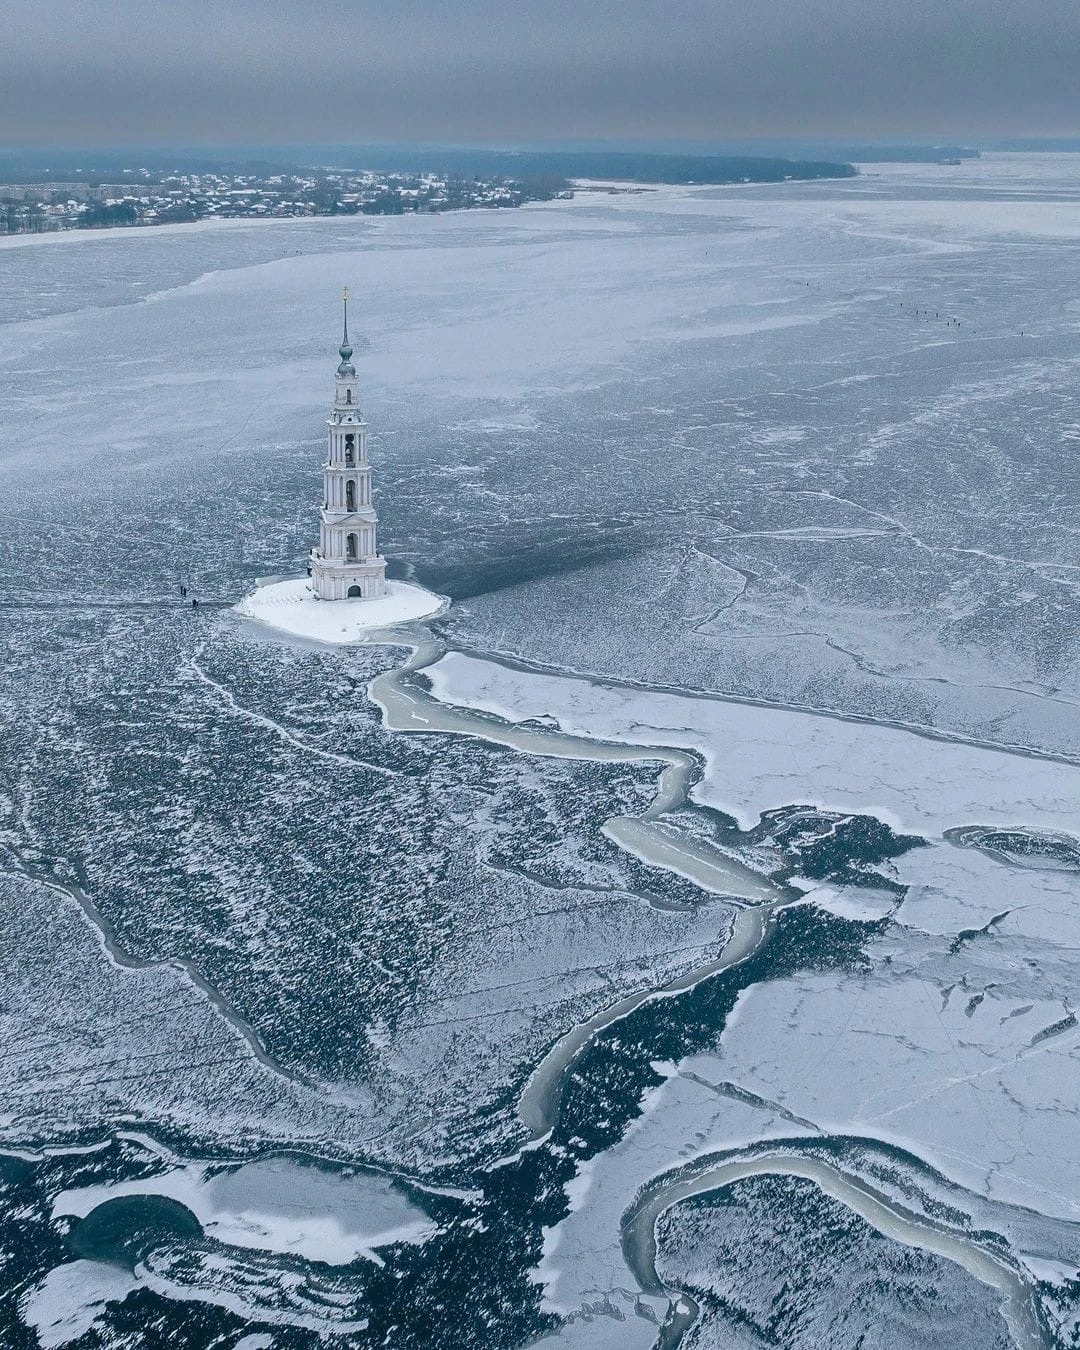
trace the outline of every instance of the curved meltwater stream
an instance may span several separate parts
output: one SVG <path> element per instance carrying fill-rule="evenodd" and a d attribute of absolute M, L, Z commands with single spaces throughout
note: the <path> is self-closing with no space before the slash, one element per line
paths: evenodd
<path fill-rule="evenodd" d="M 588 1044 L 606 1028 L 646 1002 L 677 996 L 705 979 L 752 957 L 770 936 L 774 909 L 801 899 L 801 895 L 780 888 L 703 840 L 681 838 L 664 828 L 658 817 L 685 804 L 699 768 L 693 754 L 674 748 L 605 742 L 533 725 L 517 725 L 500 717 L 441 702 L 411 678 L 445 654 L 445 645 L 429 637 L 415 644 L 411 658 L 402 666 L 377 676 L 369 686 L 369 695 L 382 709 L 388 729 L 475 736 L 532 755 L 611 762 L 664 762 L 655 798 L 641 817 L 613 817 L 604 823 L 603 832 L 616 844 L 645 862 L 683 875 L 705 890 L 751 907 L 740 909 L 721 955 L 659 988 L 631 995 L 568 1032 L 551 1047 L 529 1079 L 518 1102 L 518 1115 L 534 1140 L 544 1137 L 555 1125 L 567 1072 Z"/>
<path fill-rule="evenodd" d="M 611 840 L 646 863 L 682 874 L 704 889 L 740 904 L 730 935 L 719 956 L 662 987 L 629 996 L 566 1033 L 548 1050 L 521 1093 L 517 1113 L 534 1141 L 545 1137 L 556 1124 L 564 1085 L 573 1064 L 599 1033 L 644 1003 L 677 996 L 707 978 L 753 957 L 767 942 L 775 925 L 775 911 L 802 898 L 743 866 L 703 840 L 686 839 L 665 828 L 660 817 L 686 804 L 699 767 L 694 754 L 674 748 L 606 742 L 535 725 L 518 725 L 495 715 L 441 702 L 412 678 L 443 655 L 447 647 L 426 633 L 419 639 L 413 632 L 411 657 L 404 665 L 375 677 L 368 693 L 383 710 L 385 725 L 392 730 L 473 736 L 529 754 L 600 761 L 662 762 L 655 799 L 640 817 L 613 817 L 602 828 Z M 669 1297 L 672 1311 L 658 1345 L 671 1350 L 693 1323 L 698 1312 L 691 1298 L 665 1287 L 656 1272 L 656 1222 L 662 1213 L 686 1197 L 727 1186 L 747 1177 L 778 1173 L 806 1177 L 886 1236 L 953 1261 L 1002 1295 L 1004 1317 L 1019 1350 L 1043 1350 L 1047 1342 L 1026 1283 L 1016 1268 L 996 1252 L 955 1231 L 910 1212 L 857 1177 L 819 1159 L 792 1152 L 772 1152 L 722 1160 L 694 1173 L 662 1177 L 647 1186 L 623 1220 L 622 1247 L 627 1264 L 645 1292 Z"/>
<path fill-rule="evenodd" d="M 858 1215 L 885 1236 L 907 1246 L 919 1248 L 949 1260 L 1001 1295 L 1003 1316 L 1018 1350 L 1045 1350 L 1047 1340 L 1034 1307 L 1029 1288 L 1015 1267 L 997 1252 L 944 1225 L 912 1213 L 870 1185 L 823 1160 L 791 1151 L 771 1151 L 750 1156 L 737 1156 L 698 1165 L 690 1175 L 685 1171 L 659 1178 L 647 1185 L 623 1219 L 622 1247 L 625 1260 L 645 1293 L 669 1297 L 672 1307 L 663 1344 L 672 1348 L 694 1320 L 696 1309 L 687 1314 L 679 1308 L 679 1301 L 693 1303 L 683 1294 L 664 1285 L 656 1269 L 656 1224 L 663 1213 L 674 1205 L 694 1195 L 723 1188 L 749 1177 L 778 1174 L 806 1178 Z"/>

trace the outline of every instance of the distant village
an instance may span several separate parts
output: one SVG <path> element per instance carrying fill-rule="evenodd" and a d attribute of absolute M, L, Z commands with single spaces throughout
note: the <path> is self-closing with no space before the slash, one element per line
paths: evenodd
<path fill-rule="evenodd" d="M 213 172 L 163 174 L 146 169 L 126 169 L 112 175 L 115 181 L 99 181 L 89 172 L 71 180 L 0 184 L 0 234 L 23 234 L 86 228 L 172 224 L 214 219 L 258 219 L 363 214 L 375 215 L 521 206 L 524 202 L 573 196 L 571 182 L 556 175 L 544 174 L 520 178 L 472 177 L 433 173 L 354 172 L 241 174 Z"/>

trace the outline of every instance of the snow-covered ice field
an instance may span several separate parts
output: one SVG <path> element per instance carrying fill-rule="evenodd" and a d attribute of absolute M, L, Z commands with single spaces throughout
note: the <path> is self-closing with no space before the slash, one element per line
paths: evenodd
<path fill-rule="evenodd" d="M 1080 871 L 1080 296 L 1080 155 L 990 155 L 958 166 L 877 165 L 838 183 L 669 189 L 492 212 L 89 233 L 0 241 L 0 615 L 7 677 L 0 689 L 0 960 L 5 1057 L 0 1116 L 0 1342 L 20 1345 L 313 1347 L 331 1335 L 369 1346 L 631 1345 L 714 1346 L 799 1346 L 1079 1344 L 1080 1176 L 1076 1154 Z M 341 284 L 351 285 L 384 552 L 401 595 L 430 594 L 395 647 L 287 622 L 300 643 L 232 612 L 262 577 L 298 576 L 314 540 Z M 518 1104 L 540 1063 L 564 1065 L 543 1102 L 549 1136 L 528 1143 Z M 761 941 L 738 965 L 720 969 L 739 909 L 761 906 Z M 373 682 L 411 708 L 405 733 L 368 694 Z"/>

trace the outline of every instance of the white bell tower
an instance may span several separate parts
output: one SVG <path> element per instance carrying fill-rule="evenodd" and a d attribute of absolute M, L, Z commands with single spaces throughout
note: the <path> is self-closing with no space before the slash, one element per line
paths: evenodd
<path fill-rule="evenodd" d="M 367 424 L 363 421 L 358 404 L 358 384 L 347 327 L 348 288 L 344 292 L 344 334 L 335 378 L 336 388 L 333 410 L 328 420 L 328 454 L 324 469 L 324 502 L 320 514 L 319 546 L 310 553 L 310 587 L 320 600 L 377 599 L 386 594 L 385 561 L 377 552 L 376 535 L 377 517 L 372 505 L 371 481 L 372 474 L 367 452 Z"/>

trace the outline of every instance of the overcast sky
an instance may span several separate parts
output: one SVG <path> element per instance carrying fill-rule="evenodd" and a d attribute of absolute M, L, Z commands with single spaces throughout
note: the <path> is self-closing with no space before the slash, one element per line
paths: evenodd
<path fill-rule="evenodd" d="M 564 0 L 289 0 L 0 0 L 0 145 L 424 140 L 508 143 L 551 138 L 720 139 L 759 136 L 1019 135 L 1080 133 L 1080 0 Z"/>

